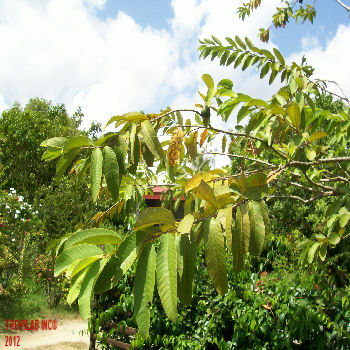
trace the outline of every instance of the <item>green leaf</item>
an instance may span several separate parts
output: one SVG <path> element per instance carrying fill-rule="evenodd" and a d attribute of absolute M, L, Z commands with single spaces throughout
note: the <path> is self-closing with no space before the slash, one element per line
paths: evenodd
<path fill-rule="evenodd" d="M 89 155 L 88 158 L 83 161 L 83 164 L 80 170 L 79 171 L 77 181 L 77 185 L 80 185 L 82 182 L 86 173 L 89 168 L 91 164 L 91 155 Z"/>
<path fill-rule="evenodd" d="M 76 300 L 79 295 L 81 287 L 82 282 L 86 274 L 87 270 L 86 270 L 82 272 L 81 273 L 76 279 L 70 288 L 67 298 L 67 303 L 70 305 Z"/>
<path fill-rule="evenodd" d="M 220 224 L 215 218 L 209 218 L 205 221 L 204 228 L 204 245 L 205 257 L 208 273 L 211 280 L 215 289 L 222 295 L 226 294 L 228 287 L 227 273 L 225 248 L 224 243 L 224 239 Z"/>
<path fill-rule="evenodd" d="M 159 248 L 157 254 L 157 265 L 156 269 L 157 279 L 157 286 L 162 305 L 167 316 L 175 323 L 177 319 L 177 260 L 175 242 L 174 235 L 170 233 L 161 235 Z"/>
<path fill-rule="evenodd" d="M 299 128 L 301 123 L 301 116 L 300 109 L 298 103 L 292 103 L 287 106 L 287 113 L 292 122 L 295 127 Z"/>
<path fill-rule="evenodd" d="M 231 251 L 232 243 L 232 205 L 228 205 L 225 209 L 225 223 L 226 241 L 226 245 L 229 249 L 229 251 Z"/>
<path fill-rule="evenodd" d="M 307 159 L 311 161 L 312 161 L 316 158 L 316 154 L 315 150 L 311 149 L 311 150 L 308 148 L 307 147 L 305 151 Z"/>
<path fill-rule="evenodd" d="M 235 38 L 236 43 L 242 48 L 245 50 L 247 49 L 247 48 L 245 44 L 242 40 L 241 38 L 236 35 Z"/>
<path fill-rule="evenodd" d="M 194 220 L 194 216 L 191 214 L 187 214 L 180 222 L 177 230 L 179 234 L 187 234 L 191 231 Z"/>
<path fill-rule="evenodd" d="M 278 73 L 278 70 L 274 69 L 273 68 L 269 79 L 269 85 L 271 85 L 275 79 Z"/>
<path fill-rule="evenodd" d="M 250 234 L 250 223 L 248 209 L 246 204 L 242 204 L 237 210 L 236 215 L 236 220 L 235 229 L 232 235 L 232 247 L 233 269 L 236 272 L 240 272 L 244 265 L 244 260 L 249 248 Z"/>
<path fill-rule="evenodd" d="M 264 223 L 265 231 L 265 238 L 264 245 L 266 244 L 268 233 L 269 235 L 271 225 L 270 222 L 268 209 L 266 203 L 263 201 L 258 201 L 259 205 L 262 215 Z"/>
<path fill-rule="evenodd" d="M 266 62 L 261 71 L 260 75 L 260 79 L 263 79 L 268 72 L 271 66 L 270 62 Z"/>
<path fill-rule="evenodd" d="M 95 256 L 77 260 L 73 263 L 70 266 L 66 271 L 66 276 L 72 279 L 73 278 L 83 270 L 87 268 L 90 265 L 97 260 L 101 259 L 103 256 L 101 255 L 99 256 Z"/>
<path fill-rule="evenodd" d="M 45 147 L 60 148 L 62 149 L 67 141 L 68 141 L 68 138 L 64 137 L 53 137 L 55 138 L 51 138 L 44 141 L 40 144 L 41 147 Z"/>
<path fill-rule="evenodd" d="M 61 179 L 68 167 L 72 162 L 75 157 L 80 150 L 80 148 L 74 148 L 76 149 L 72 149 L 68 152 L 63 155 L 58 162 L 56 166 L 56 178 L 57 180 Z"/>
<path fill-rule="evenodd" d="M 156 254 L 154 246 L 155 245 L 149 244 L 143 249 L 138 261 L 134 283 L 134 312 L 138 326 L 139 333 L 145 338 L 148 337 L 150 324 L 150 314 L 148 308 L 148 304 L 152 302 L 155 282 L 156 260 Z"/>
<path fill-rule="evenodd" d="M 256 48 L 248 37 L 245 37 L 245 42 L 249 48 L 250 48 L 253 52 L 255 48 L 256 50 Z"/>
<path fill-rule="evenodd" d="M 248 107 L 250 106 L 242 106 L 239 111 L 237 115 L 237 123 L 240 123 L 252 110 L 252 109 Z"/>
<path fill-rule="evenodd" d="M 143 231 L 139 231 L 137 232 L 132 232 L 131 234 L 124 238 L 123 242 L 119 245 L 118 250 L 116 256 L 112 256 L 106 264 L 96 283 L 95 290 L 96 293 L 101 293 L 108 290 L 112 288 L 116 285 L 119 280 L 129 269 L 133 264 L 137 257 L 141 252 L 145 244 L 144 241 L 147 236 L 147 233 Z"/>
<path fill-rule="evenodd" d="M 99 256 L 103 254 L 102 250 L 98 247 L 94 245 L 88 244 L 80 244 L 63 251 L 57 258 L 55 264 L 55 276 L 62 274 L 69 266 L 71 264 L 77 259 L 81 259 L 92 256 Z"/>
<path fill-rule="evenodd" d="M 82 281 L 82 282 L 78 299 L 79 310 L 81 317 L 85 320 L 90 317 L 90 308 L 91 302 L 94 286 L 99 275 L 103 269 L 106 262 L 105 260 L 99 260 L 90 265 Z"/>
<path fill-rule="evenodd" d="M 340 237 L 338 233 L 332 233 L 328 238 L 330 244 L 335 245 L 337 245 L 340 241 Z"/>
<path fill-rule="evenodd" d="M 65 143 L 63 148 L 63 152 L 65 153 L 71 150 L 71 149 L 84 147 L 85 146 L 92 146 L 93 144 L 92 140 L 91 140 L 86 136 L 71 136 Z"/>
<path fill-rule="evenodd" d="M 119 181 L 121 181 L 122 177 L 126 172 L 125 168 L 127 149 L 127 145 L 125 141 L 122 137 L 119 137 L 116 145 L 114 148 L 115 153 L 118 161 L 119 173 Z"/>
<path fill-rule="evenodd" d="M 265 227 L 262 213 L 258 202 L 250 201 L 249 204 L 249 213 L 250 229 L 250 233 L 249 252 L 253 255 L 258 256 L 261 252 L 263 248 L 265 239 Z"/>
<path fill-rule="evenodd" d="M 256 173 L 249 176 L 249 177 L 245 179 L 245 189 L 244 193 L 243 193 L 246 198 L 253 200 L 259 200 L 263 198 L 268 192 L 267 177 L 265 173 Z"/>
<path fill-rule="evenodd" d="M 119 193 L 119 185 L 120 181 L 119 174 L 119 167 L 117 158 L 115 153 L 113 149 L 109 146 L 105 146 L 103 150 L 103 171 L 106 181 L 108 189 L 111 194 L 113 200 L 116 201 L 118 197 Z"/>
<path fill-rule="evenodd" d="M 141 134 L 143 138 L 143 140 L 146 144 L 148 148 L 152 153 L 154 156 L 159 158 L 160 159 L 164 159 L 164 152 L 160 143 L 157 137 L 157 134 L 152 124 L 147 120 L 141 123 Z"/>
<path fill-rule="evenodd" d="M 161 207 L 149 207 L 140 213 L 138 218 L 135 224 L 134 230 L 137 231 L 153 225 L 160 224 L 169 225 L 175 227 L 175 220 L 173 215 L 171 211 L 165 208 Z"/>
<path fill-rule="evenodd" d="M 111 230 L 102 228 L 93 228 L 79 231 L 78 231 L 69 237 L 65 243 L 64 248 L 67 249 L 78 244 L 86 243 L 98 245 L 107 244 L 119 245 L 122 240 L 120 236 L 115 232 Z"/>
<path fill-rule="evenodd" d="M 204 81 L 208 88 L 209 89 L 214 89 L 214 82 L 212 78 L 209 74 L 203 74 L 202 76 L 202 80 Z"/>
<path fill-rule="evenodd" d="M 96 202 L 99 192 L 101 181 L 102 175 L 102 171 L 103 157 L 102 152 L 100 148 L 96 148 L 92 151 L 91 160 L 91 185 L 92 199 L 95 203 Z"/>
<path fill-rule="evenodd" d="M 322 262 L 323 261 L 326 259 L 327 251 L 327 243 L 322 243 L 319 249 L 319 256 Z"/>
<path fill-rule="evenodd" d="M 195 237 L 193 231 L 189 234 L 182 234 L 179 238 L 179 244 L 178 259 L 182 259 L 182 271 L 181 276 L 179 273 L 178 294 L 181 302 L 185 307 L 191 304 L 193 288 L 193 283 L 195 274 L 196 262 L 196 255 L 197 249 Z"/>
<path fill-rule="evenodd" d="M 291 78 L 289 84 L 289 86 L 291 94 L 293 94 L 297 91 L 298 87 L 298 85 L 294 78 Z"/>
<path fill-rule="evenodd" d="M 269 108 L 268 102 L 267 104 L 264 100 L 258 99 L 253 99 L 249 100 L 246 104 L 246 106 L 251 106 L 262 107 Z"/>
<path fill-rule="evenodd" d="M 308 263 L 311 264 L 314 258 L 315 253 L 318 248 L 319 247 L 321 243 L 317 243 L 319 242 L 315 243 L 311 246 L 311 247 L 308 252 Z"/>
<path fill-rule="evenodd" d="M 276 48 L 273 48 L 274 53 L 279 62 L 284 66 L 285 66 L 285 61 L 283 56 L 280 51 Z"/>

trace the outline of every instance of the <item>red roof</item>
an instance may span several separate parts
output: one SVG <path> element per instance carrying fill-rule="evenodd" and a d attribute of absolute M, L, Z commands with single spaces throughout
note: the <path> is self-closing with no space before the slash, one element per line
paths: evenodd
<path fill-rule="evenodd" d="M 153 190 L 153 195 L 150 193 L 147 194 L 142 197 L 145 199 L 151 199 L 160 200 L 164 199 L 164 196 L 167 191 L 170 188 L 167 186 L 155 186 L 150 188 Z M 185 200 L 185 198 L 183 195 L 182 200 Z M 177 196 L 173 199 L 176 200 Z"/>
<path fill-rule="evenodd" d="M 143 196 L 144 199 L 155 199 L 160 200 L 161 198 L 161 194 L 163 194 L 168 190 L 168 187 L 164 186 L 154 186 L 153 188 L 152 186 L 153 194 L 149 193 Z M 164 194 L 162 197 L 163 200 Z"/>

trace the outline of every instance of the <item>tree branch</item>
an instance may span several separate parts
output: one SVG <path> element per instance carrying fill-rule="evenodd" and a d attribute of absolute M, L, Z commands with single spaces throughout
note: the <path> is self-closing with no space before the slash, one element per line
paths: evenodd
<path fill-rule="evenodd" d="M 326 92 L 336 96 L 339 98 L 345 100 L 350 106 L 350 101 L 349 99 L 344 92 L 344 91 L 341 87 L 337 82 L 332 80 L 328 80 L 324 79 L 324 80 L 319 79 L 315 79 L 316 84 L 318 84 L 321 89 Z M 331 92 L 327 90 L 318 83 L 322 83 L 323 82 L 328 82 L 336 85 L 343 95 L 343 97 L 335 93 Z M 335 0 L 337 1 L 339 0 Z"/>
<path fill-rule="evenodd" d="M 336 0 L 337 3 L 339 4 L 349 12 L 350 12 L 350 6 L 348 6 L 345 4 L 340 0 Z"/>
<path fill-rule="evenodd" d="M 296 187 L 300 188 L 307 191 L 312 192 L 319 194 L 321 194 L 324 192 L 321 192 L 311 187 L 309 187 L 302 185 L 298 183 L 288 181 L 276 178 L 271 181 L 275 181 L 283 183 Z"/>
<path fill-rule="evenodd" d="M 327 186 L 317 183 L 310 178 L 306 173 L 307 172 L 303 172 L 304 175 L 307 180 L 312 184 L 317 187 L 324 189 L 324 190 L 335 191 L 335 189 L 333 187 Z"/>
<path fill-rule="evenodd" d="M 318 195 L 307 200 L 304 199 L 298 196 L 290 195 L 281 195 L 269 196 L 266 198 L 271 199 L 295 199 L 300 201 L 305 204 L 308 204 L 313 202 L 323 197 L 329 196 L 333 196 L 335 194 L 332 192 L 323 192 Z"/>
<path fill-rule="evenodd" d="M 324 164 L 329 163 L 333 163 L 350 162 L 350 156 L 348 156 L 344 157 L 332 158 L 319 159 L 315 161 L 309 162 L 296 161 L 292 161 L 288 163 L 288 167 L 295 166 L 308 166 Z"/>

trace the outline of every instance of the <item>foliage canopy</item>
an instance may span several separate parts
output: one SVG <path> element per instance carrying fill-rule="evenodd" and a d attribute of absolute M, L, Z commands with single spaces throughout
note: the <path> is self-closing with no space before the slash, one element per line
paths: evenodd
<path fill-rule="evenodd" d="M 333 111 L 319 107 L 314 100 L 326 91 L 326 82 L 313 80 L 313 70 L 304 57 L 301 63 L 288 64 L 280 51 L 257 48 L 248 38 L 226 38 L 225 44 L 216 36 L 201 41 L 199 51 L 202 58 L 219 59 L 221 64 L 244 70 L 254 66 L 259 71 L 261 80 L 267 77 L 270 85 L 277 77 L 283 85 L 268 101 L 233 90 L 233 81 L 224 79 L 216 83 L 209 74 L 202 75 L 207 90 L 200 94 L 203 101 L 192 110 L 165 110 L 156 115 L 133 112 L 113 116 L 105 126 L 113 124 L 116 131 L 107 133 L 95 140 L 82 136 L 52 138 L 42 143 L 46 150 L 42 158 L 50 160 L 60 157 L 57 167 L 57 174 L 63 175 L 77 155 L 81 154 L 82 158 L 74 162 L 72 169 L 80 181 L 85 174 L 90 174 L 91 194 L 95 202 L 102 192 L 109 193 L 115 202 L 107 211 L 98 213 L 85 229 L 65 235 L 55 249 L 58 256 L 55 271 L 56 275 L 66 272 L 71 278 L 72 287 L 68 297 L 70 303 L 77 299 L 82 316 L 89 318 L 91 295 L 111 289 L 134 263 L 138 260 L 134 285 L 135 305 L 134 310 L 141 334 L 147 336 L 150 322 L 149 305 L 152 301 L 155 284 L 166 315 L 174 322 L 177 318 L 177 298 L 185 305 L 191 304 L 197 247 L 203 243 L 205 260 L 210 280 L 219 294 L 224 295 L 228 289 L 226 259 L 231 259 L 234 272 L 243 269 L 247 254 L 258 255 L 264 246 L 270 225 L 268 210 L 265 201 L 286 198 L 309 204 L 322 198 L 329 198 L 327 221 L 323 234 L 316 234 L 302 243 L 302 259 L 309 264 L 318 258 L 325 261 L 328 249 L 350 236 L 347 232 L 350 218 L 350 156 L 348 150 L 350 126 L 349 100 L 344 96 L 345 104 Z M 175 199 L 174 210 L 184 197 L 185 217 L 178 223 L 171 211 L 164 207 L 147 208 L 139 214 L 132 232 L 123 239 L 112 232 L 99 227 L 104 218 L 132 212 L 152 184 L 163 174 L 169 184 L 168 196 Z M 229 173 L 225 168 L 196 173 L 191 166 L 198 156 L 223 154 L 237 161 L 237 172 Z M 230 125 L 236 125 L 234 130 L 220 129 L 212 125 L 213 118 L 220 118 Z M 282 186 L 291 186 L 300 190 L 301 195 L 279 194 Z M 213 141 L 222 136 L 222 151 L 208 150 Z M 182 113 L 193 113 L 195 121 L 183 117 Z M 169 136 L 164 140 L 158 135 Z"/>

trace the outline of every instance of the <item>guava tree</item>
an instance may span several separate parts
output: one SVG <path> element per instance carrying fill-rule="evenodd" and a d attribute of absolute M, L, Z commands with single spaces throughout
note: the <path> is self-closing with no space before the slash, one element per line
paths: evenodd
<path fill-rule="evenodd" d="M 244 70 L 253 67 L 259 70 L 261 80 L 267 77 L 270 85 L 277 77 L 283 85 L 268 101 L 234 91 L 232 81 L 225 79 L 215 83 L 209 74 L 202 76 L 207 88 L 201 95 L 202 101 L 191 110 L 164 110 L 157 114 L 131 112 L 112 117 L 107 124 L 115 126 L 115 131 L 106 133 L 94 141 L 85 136 L 57 137 L 46 141 L 41 145 L 47 148 L 43 156 L 47 159 L 60 158 L 56 166 L 59 177 L 72 165 L 79 179 L 90 174 L 92 200 L 97 201 L 101 191 L 108 192 L 115 202 L 106 212 L 97 213 L 85 229 L 65 235 L 55 249 L 58 256 L 55 267 L 56 276 L 65 272 L 73 283 L 68 296 L 69 304 L 77 299 L 82 317 L 88 318 L 90 314 L 90 301 L 94 293 L 101 293 L 112 288 L 133 264 L 137 263 L 134 285 L 134 310 L 140 333 L 147 337 L 150 323 L 149 306 L 152 302 L 155 284 L 167 317 L 176 321 L 178 298 L 183 305 L 191 304 L 197 247 L 203 243 L 208 274 L 217 293 L 225 294 L 228 288 L 226 266 L 226 258 L 232 262 L 235 271 L 242 270 L 247 252 L 253 255 L 261 253 L 269 228 L 269 217 L 265 200 L 289 198 L 308 204 L 321 198 L 330 198 L 327 213 L 328 220 L 323 234 L 318 234 L 302 243 L 302 257 L 310 263 L 316 258 L 325 259 L 328 249 L 349 237 L 348 224 L 350 217 L 350 157 L 348 146 L 350 126 L 349 101 L 345 96 L 343 108 L 335 113 L 317 107 L 313 99 L 326 89 L 324 81 L 313 80 L 313 68 L 303 59 L 301 63 L 286 64 L 284 56 L 276 49 L 270 51 L 256 47 L 248 38 L 226 38 L 224 43 L 214 37 L 202 40 L 199 49 L 202 58 L 219 59 L 221 64 Z M 123 238 L 112 231 L 99 227 L 106 217 L 135 211 L 137 205 L 156 178 L 162 175 L 166 177 L 170 193 L 175 202 L 175 208 L 183 198 L 185 217 L 178 222 L 171 211 L 164 207 L 148 208 L 140 212 L 131 233 Z M 190 164 L 205 154 L 212 155 L 221 154 L 240 162 L 236 173 L 229 173 L 224 168 L 195 173 Z M 275 194 L 280 184 L 292 186 L 302 190 L 303 196 Z M 212 119 L 220 118 L 233 128 L 219 129 L 211 124 Z M 220 138 L 221 151 L 210 149 L 211 141 Z M 185 113 L 195 116 L 184 120 Z"/>

